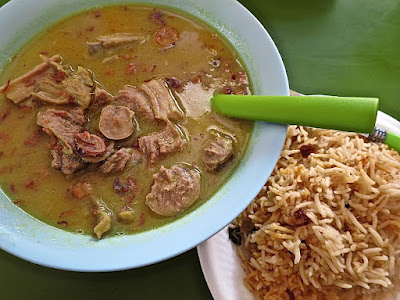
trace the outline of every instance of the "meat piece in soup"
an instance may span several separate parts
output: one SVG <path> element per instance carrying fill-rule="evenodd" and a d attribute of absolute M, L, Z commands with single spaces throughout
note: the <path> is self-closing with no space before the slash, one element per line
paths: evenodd
<path fill-rule="evenodd" d="M 154 182 L 151 188 L 151 192 L 146 197 L 146 202 L 153 211 L 160 215 L 167 216 L 173 216 L 184 211 L 194 203 L 198 198 L 200 194 L 200 175 L 198 171 L 187 168 L 186 167 L 174 166 L 170 169 L 166 169 L 163 165 L 158 173 L 153 176 Z"/>
<path fill-rule="evenodd" d="M 100 167 L 101 172 L 105 174 L 107 174 L 115 172 L 120 172 L 124 170 L 129 162 L 134 159 L 133 158 L 134 152 L 136 150 L 132 149 L 126 148 L 121 148 L 110 156 L 107 159 Z"/>
<path fill-rule="evenodd" d="M 37 115 L 36 123 L 43 128 L 43 130 L 51 136 L 56 138 L 63 146 L 65 153 L 69 154 L 73 154 L 73 149 L 75 145 L 75 135 L 83 131 L 83 124 L 85 123 L 85 119 L 84 114 L 82 109 L 68 110 L 64 110 L 48 109 L 43 112 L 39 112 Z"/>
<path fill-rule="evenodd" d="M 143 35 L 131 33 L 115 33 L 115 34 L 100 36 L 96 37 L 97 42 L 87 42 L 89 52 L 93 55 L 99 53 L 115 48 L 121 47 L 125 46 L 126 47 L 136 43 L 141 43 L 145 41 L 145 37 Z"/>
<path fill-rule="evenodd" d="M 114 100 L 119 104 L 127 107 L 134 111 L 135 113 L 143 119 L 148 121 L 152 121 L 155 119 L 154 114 L 147 97 L 141 90 L 136 89 L 129 86 L 126 86 L 124 89 L 120 90 L 118 94 Z"/>
<path fill-rule="evenodd" d="M 0 90 L 8 99 L 13 101 L 14 103 L 18 104 L 32 97 L 32 94 L 40 89 L 39 86 L 41 81 L 58 75 L 52 66 L 46 61 L 36 66 L 30 71 L 19 77 L 11 81 L 8 81 L 7 84 L 1 87 Z M 60 60 L 60 56 L 55 54 L 49 61 L 55 62 Z"/>
<path fill-rule="evenodd" d="M 151 230 L 169 223 L 199 207 L 221 187 L 234 170 L 244 153 L 252 130 L 252 122 L 232 119 L 212 113 L 209 100 L 215 92 L 248 94 L 250 89 L 246 71 L 230 45 L 214 31 L 199 21 L 173 12 L 152 7 L 129 5 L 100 8 L 98 14 L 87 11 L 64 20 L 41 33 L 20 50 L 0 75 L 0 163 L 0 182 L 2 190 L 22 209 L 48 224 L 76 233 L 93 235 L 98 238 Z"/>
<path fill-rule="evenodd" d="M 232 140 L 228 138 L 218 137 L 209 142 L 208 146 L 204 150 L 203 162 L 204 164 L 205 170 L 211 172 L 215 172 L 219 171 L 222 166 L 230 159 L 231 159 L 234 153 Z"/>
<path fill-rule="evenodd" d="M 152 165 L 161 160 L 162 158 L 180 151 L 188 144 L 182 132 L 183 130 L 179 128 L 175 125 L 168 121 L 167 120 L 165 128 L 162 131 L 151 134 L 147 136 L 141 137 L 138 139 L 139 147 L 145 158 L 146 162 Z"/>
<path fill-rule="evenodd" d="M 142 84 L 140 89 L 134 89 L 128 86 L 119 92 L 119 94 L 116 99 L 117 102 L 130 108 L 144 119 L 150 121 L 155 119 L 160 120 L 177 120 L 183 117 L 183 111 L 178 105 L 177 101 L 167 87 L 166 83 L 161 79 L 154 79 Z"/>

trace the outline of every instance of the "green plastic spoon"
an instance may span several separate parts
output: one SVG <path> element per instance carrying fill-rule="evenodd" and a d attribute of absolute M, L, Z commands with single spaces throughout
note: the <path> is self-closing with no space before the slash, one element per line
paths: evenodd
<path fill-rule="evenodd" d="M 365 133 L 376 136 L 376 132 L 375 125 L 379 103 L 379 98 L 355 97 L 317 96 L 275 96 L 253 95 L 233 95 L 217 94 L 211 99 L 212 109 L 218 113 L 229 116 L 243 119 L 264 121 L 283 124 L 291 124 L 346 131 Z M 384 131 L 376 141 L 385 142 L 390 147 L 400 152 L 400 137 L 392 133 Z"/>

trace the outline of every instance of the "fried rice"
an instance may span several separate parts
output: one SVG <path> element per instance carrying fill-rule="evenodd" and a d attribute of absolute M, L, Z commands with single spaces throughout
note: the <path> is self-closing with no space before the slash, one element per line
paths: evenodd
<path fill-rule="evenodd" d="M 256 299 L 393 299 L 398 291 L 400 280 L 400 156 L 396 151 L 388 149 L 386 145 L 371 143 L 358 134 L 290 126 L 281 156 L 269 180 L 246 210 L 230 226 L 240 228 L 240 233 L 243 238 L 242 244 L 238 249 L 246 275 L 245 284 L 254 294 Z"/>

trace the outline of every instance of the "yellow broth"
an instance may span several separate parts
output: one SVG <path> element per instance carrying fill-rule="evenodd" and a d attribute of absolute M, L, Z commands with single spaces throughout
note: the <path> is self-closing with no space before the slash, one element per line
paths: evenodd
<path fill-rule="evenodd" d="M 226 118 L 212 113 L 209 106 L 210 97 L 216 89 L 228 86 L 238 93 L 249 92 L 246 73 L 237 56 L 227 42 L 202 23 L 163 9 L 138 6 L 111 6 L 78 14 L 67 19 L 46 30 L 27 44 L 13 59 L 0 76 L 0 85 L 23 74 L 41 62 L 39 54 L 50 56 L 60 53 L 64 63 L 74 67 L 81 66 L 90 70 L 96 81 L 113 96 L 127 84 L 138 87 L 145 81 L 155 78 L 176 77 L 185 88 L 175 94 L 185 107 L 186 117 L 177 123 L 186 127 L 189 134 L 189 143 L 182 152 L 171 155 L 151 168 L 143 163 L 129 167 L 123 173 L 104 175 L 92 167 L 71 175 L 66 175 L 50 167 L 52 156 L 46 145 L 51 140 L 35 122 L 37 112 L 51 106 L 47 105 L 28 110 L 17 106 L 0 95 L 0 184 L 15 204 L 36 218 L 56 227 L 83 234 L 92 234 L 96 221 L 93 211 L 93 202 L 88 198 L 74 199 L 68 189 L 77 182 L 89 182 L 93 188 L 93 194 L 102 198 L 113 212 L 118 213 L 125 207 L 130 207 L 134 213 L 133 223 L 126 223 L 115 221 L 108 235 L 129 234 L 161 226 L 180 217 L 162 217 L 152 212 L 145 203 L 145 196 L 150 191 L 153 173 L 158 172 L 161 165 L 168 167 L 175 164 L 195 164 L 201 171 L 201 196 L 188 211 L 195 209 L 212 196 L 229 176 L 244 153 L 252 128 L 251 122 Z M 202 171 L 202 154 L 206 143 L 216 131 L 228 135 L 235 140 L 235 156 L 218 174 Z M 95 41 L 97 36 L 111 34 L 118 32 L 129 32 L 143 34 L 147 42 L 127 48 L 90 56 L 85 42 Z M 164 25 L 175 28 L 180 36 L 174 47 L 160 47 L 154 40 L 155 32 Z M 124 199 L 113 190 L 113 183 L 117 177 L 122 181 L 129 177 L 134 178 L 137 184 L 135 199 Z M 163 129 L 161 124 L 149 124 L 138 119 L 138 128 L 133 137 L 116 144 L 131 145 L 136 138 Z M 92 113 L 87 128 L 93 133 L 97 132 L 98 113 Z"/>

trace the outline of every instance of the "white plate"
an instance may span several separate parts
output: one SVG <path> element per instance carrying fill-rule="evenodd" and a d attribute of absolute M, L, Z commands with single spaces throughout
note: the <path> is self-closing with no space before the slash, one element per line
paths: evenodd
<path fill-rule="evenodd" d="M 197 249 L 200 262 L 205 278 L 212 295 L 215 300 L 254 300 L 254 296 L 245 286 L 243 281 L 245 277 L 245 273 L 241 266 L 241 261 L 236 252 L 236 246 L 229 240 L 227 226 L 224 229 L 208 240 L 199 245 Z M 393 133 L 400 135 L 400 122 L 379 110 L 376 125 Z M 399 300 L 400 296 L 396 297 Z"/>

